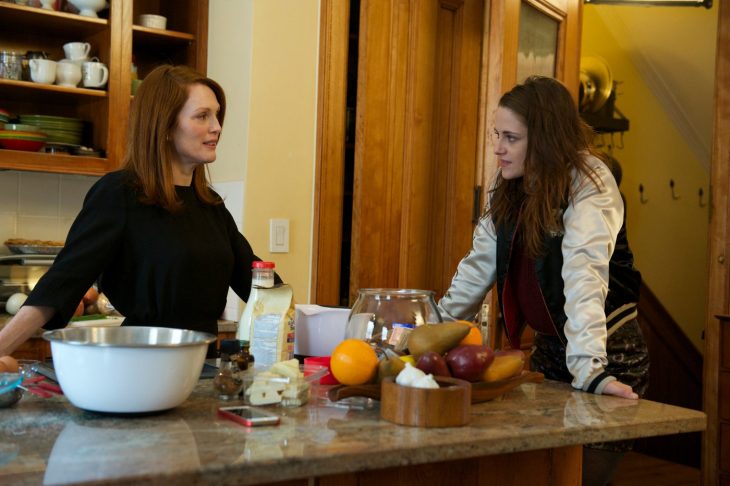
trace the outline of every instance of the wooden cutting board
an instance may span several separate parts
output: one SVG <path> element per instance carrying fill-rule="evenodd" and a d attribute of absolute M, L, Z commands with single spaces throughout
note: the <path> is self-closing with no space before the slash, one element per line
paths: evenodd
<path fill-rule="evenodd" d="M 544 381 L 544 377 L 542 373 L 529 371 L 523 371 L 522 374 L 503 380 L 492 382 L 481 382 L 471 383 L 471 403 L 479 403 L 491 400 L 504 394 L 522 384 L 530 382 L 537 383 Z M 366 384 L 354 386 L 340 385 L 335 386 L 328 391 L 328 396 L 331 401 L 336 401 L 351 397 L 365 397 L 377 400 L 381 399 L 381 384 Z"/>

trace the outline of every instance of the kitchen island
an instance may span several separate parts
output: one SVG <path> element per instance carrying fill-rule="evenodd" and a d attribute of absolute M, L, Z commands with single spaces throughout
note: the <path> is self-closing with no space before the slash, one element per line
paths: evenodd
<path fill-rule="evenodd" d="M 216 407 L 231 404 L 215 398 L 210 380 L 201 380 L 189 399 L 180 407 L 163 413 L 129 417 L 111 416 L 83 411 L 70 404 L 64 396 L 45 399 L 27 395 L 13 408 L 0 409 L 0 484 L 24 485 L 95 482 L 107 484 L 258 484 L 282 481 L 290 485 L 386 484 L 532 484 L 580 484 L 580 444 L 705 430 L 706 416 L 701 412 L 644 400 L 633 401 L 575 391 L 568 385 L 551 381 L 524 384 L 496 400 L 472 406 L 471 423 L 461 428 L 419 428 L 395 425 L 379 418 L 379 403 L 359 398 L 346 404 L 328 402 L 321 393 L 301 408 L 273 408 L 283 416 L 279 426 L 248 428 L 216 416 Z"/>

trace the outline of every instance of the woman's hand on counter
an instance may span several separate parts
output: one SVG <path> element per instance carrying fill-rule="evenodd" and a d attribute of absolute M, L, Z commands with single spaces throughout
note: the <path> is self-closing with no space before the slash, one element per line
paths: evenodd
<path fill-rule="evenodd" d="M 14 317 L 10 319 L 0 331 L 0 355 L 10 355 L 14 350 L 28 339 L 50 319 L 55 311 L 52 307 L 36 306 L 23 306 Z"/>
<path fill-rule="evenodd" d="M 638 394 L 634 393 L 631 386 L 625 384 L 618 381 L 612 381 L 606 385 L 602 393 L 605 395 L 612 395 L 624 398 L 637 400 L 639 398 Z"/>

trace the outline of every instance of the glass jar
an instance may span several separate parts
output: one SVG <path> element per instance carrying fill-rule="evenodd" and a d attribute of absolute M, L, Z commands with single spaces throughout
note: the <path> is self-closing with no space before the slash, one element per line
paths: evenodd
<path fill-rule="evenodd" d="M 441 318 L 434 300 L 434 292 L 426 290 L 369 288 L 371 289 L 360 289 L 358 297 L 351 310 L 346 328 L 346 338 L 364 339 L 377 347 L 403 352 L 406 346 L 408 334 L 416 327 L 424 324 L 441 322 Z"/>
<path fill-rule="evenodd" d="M 243 384 L 243 380 L 240 374 L 237 366 L 233 363 L 228 355 L 222 353 L 220 366 L 218 374 L 213 380 L 213 386 L 219 398 L 223 400 L 228 400 L 237 399 L 239 394 L 242 390 Z"/>
<path fill-rule="evenodd" d="M 22 80 L 22 68 L 23 54 L 21 53 L 10 51 L 0 51 L 0 78 L 15 80 Z"/>

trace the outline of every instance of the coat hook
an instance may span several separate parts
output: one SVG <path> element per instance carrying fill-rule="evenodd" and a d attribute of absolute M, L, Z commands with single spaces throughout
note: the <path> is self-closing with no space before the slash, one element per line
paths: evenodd
<path fill-rule="evenodd" d="M 644 188 L 643 184 L 639 184 L 639 186 L 640 200 L 641 204 L 646 204 L 648 201 L 648 199 L 645 199 L 644 196 Z"/>
<path fill-rule="evenodd" d="M 672 199 L 676 200 L 680 198 L 679 196 L 675 194 L 674 188 L 675 184 L 673 179 L 670 179 L 670 180 L 669 184 L 671 189 Z"/>
<path fill-rule="evenodd" d="M 699 206 L 701 207 L 705 207 L 707 204 L 703 202 L 703 195 L 704 193 L 702 188 L 699 188 Z"/>

